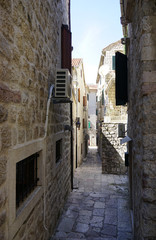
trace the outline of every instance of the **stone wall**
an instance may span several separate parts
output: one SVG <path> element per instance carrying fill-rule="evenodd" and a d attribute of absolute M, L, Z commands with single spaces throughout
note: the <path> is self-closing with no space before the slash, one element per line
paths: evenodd
<path fill-rule="evenodd" d="M 128 130 L 128 134 L 132 139 L 132 146 L 129 150 L 131 155 L 130 162 L 131 160 L 131 169 L 132 175 L 130 176 L 132 205 L 134 220 L 134 238 L 138 240 L 142 239 L 147 240 L 151 240 L 156 239 L 156 170 L 156 163 L 155 159 L 156 155 L 156 113 L 155 115 L 156 107 L 156 32 L 155 28 L 156 24 L 156 1 L 151 0 L 147 1 L 135 1 L 131 18 L 127 16 L 130 20 L 129 29 L 130 44 L 128 49 L 129 77 L 129 102 L 128 113 L 129 119 Z"/>
<path fill-rule="evenodd" d="M 12 1 L 6 0 L 0 2 L 0 73 L 0 239 L 18 239 L 22 240 L 27 239 L 48 239 L 52 233 L 55 226 L 70 189 L 70 134 L 68 131 L 64 132 L 64 125 L 70 125 L 69 104 L 50 105 L 47 136 L 45 139 L 45 127 L 47 103 L 50 85 L 54 83 L 55 72 L 57 68 L 61 68 L 61 25 L 65 24 L 69 25 L 68 6 L 68 0 L 56 1 L 16 0 Z M 39 170 L 41 173 L 41 185 L 37 187 L 40 189 L 31 196 L 36 200 L 36 205 L 32 207 L 32 201 L 27 202 L 27 206 L 23 206 L 22 211 L 18 215 L 15 203 L 16 189 L 15 183 L 16 177 L 16 163 L 19 159 L 20 154 L 25 158 L 28 154 L 37 151 L 34 149 L 39 149 L 41 157 L 41 165 Z M 62 134 L 64 150 L 62 159 L 57 165 L 55 159 L 55 144 L 58 134 Z M 33 150 L 30 145 L 35 143 Z M 18 153 L 13 158 L 15 150 Z M 29 144 L 28 152 L 26 149 Z"/>
<path fill-rule="evenodd" d="M 102 146 L 101 150 L 102 166 L 102 173 L 117 174 L 126 174 L 124 173 L 128 170 L 127 169 L 125 166 L 124 158 L 124 154 L 127 150 L 127 149 L 126 145 L 120 145 L 120 142 L 121 138 L 118 138 L 118 123 L 102 123 L 101 132 L 101 141 L 100 141 Z"/>

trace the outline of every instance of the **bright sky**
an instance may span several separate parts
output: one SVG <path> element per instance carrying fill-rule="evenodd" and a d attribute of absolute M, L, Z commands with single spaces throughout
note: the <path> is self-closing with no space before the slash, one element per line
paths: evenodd
<path fill-rule="evenodd" d="M 72 58 L 81 58 L 83 59 L 86 83 L 91 83 L 95 84 L 96 82 L 97 73 L 102 49 L 112 43 L 117 41 L 122 38 L 122 26 L 120 23 L 120 5 L 119 0 L 71 0 L 71 20 L 72 42 L 73 50 L 72 54 Z"/>

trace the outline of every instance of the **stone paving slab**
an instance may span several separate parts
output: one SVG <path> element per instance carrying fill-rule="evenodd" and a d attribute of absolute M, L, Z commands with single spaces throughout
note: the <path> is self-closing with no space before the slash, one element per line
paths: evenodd
<path fill-rule="evenodd" d="M 91 149 L 88 154 L 86 161 L 78 168 L 76 169 L 75 176 L 76 188 L 71 193 L 64 208 L 63 214 L 60 219 L 54 235 L 52 236 L 50 240 L 77 240 L 81 239 L 86 240 L 133 240 L 132 234 L 131 219 L 129 205 L 128 180 L 126 175 L 119 175 L 121 176 L 110 174 L 104 175 L 102 174 L 101 163 L 100 159 L 95 149 Z"/>

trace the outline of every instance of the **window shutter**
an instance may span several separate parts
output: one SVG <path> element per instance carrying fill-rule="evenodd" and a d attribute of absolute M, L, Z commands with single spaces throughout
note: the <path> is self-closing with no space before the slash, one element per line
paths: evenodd
<path fill-rule="evenodd" d="M 72 51 L 71 42 L 71 33 L 68 29 L 68 26 L 66 25 L 62 25 L 61 32 L 61 67 L 64 68 L 68 69 L 70 72 L 71 74 L 71 49 Z"/>
<path fill-rule="evenodd" d="M 80 88 L 78 88 L 78 102 L 80 102 Z"/>
<path fill-rule="evenodd" d="M 91 125 L 90 121 L 88 121 L 88 127 L 90 130 Z"/>
<path fill-rule="evenodd" d="M 87 106 L 87 96 L 83 96 L 83 106 Z"/>
<path fill-rule="evenodd" d="M 112 56 L 112 70 L 115 70 L 115 56 Z"/>
<path fill-rule="evenodd" d="M 89 102 L 89 94 L 87 94 L 87 99 Z"/>
<path fill-rule="evenodd" d="M 116 81 L 115 85 L 116 89 L 115 88 L 116 96 L 116 105 L 125 105 L 128 101 L 127 78 L 127 56 L 119 52 L 116 52 L 115 70 L 116 77 Z"/>
<path fill-rule="evenodd" d="M 83 128 L 85 128 L 85 119 L 83 119 Z"/>

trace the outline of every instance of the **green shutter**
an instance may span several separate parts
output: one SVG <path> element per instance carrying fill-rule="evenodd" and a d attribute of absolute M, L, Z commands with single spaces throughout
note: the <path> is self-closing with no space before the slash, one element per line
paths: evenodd
<path fill-rule="evenodd" d="M 115 70 L 115 56 L 112 56 L 112 70 Z"/>
<path fill-rule="evenodd" d="M 88 127 L 90 130 L 90 125 L 91 125 L 89 120 L 88 123 Z"/>

